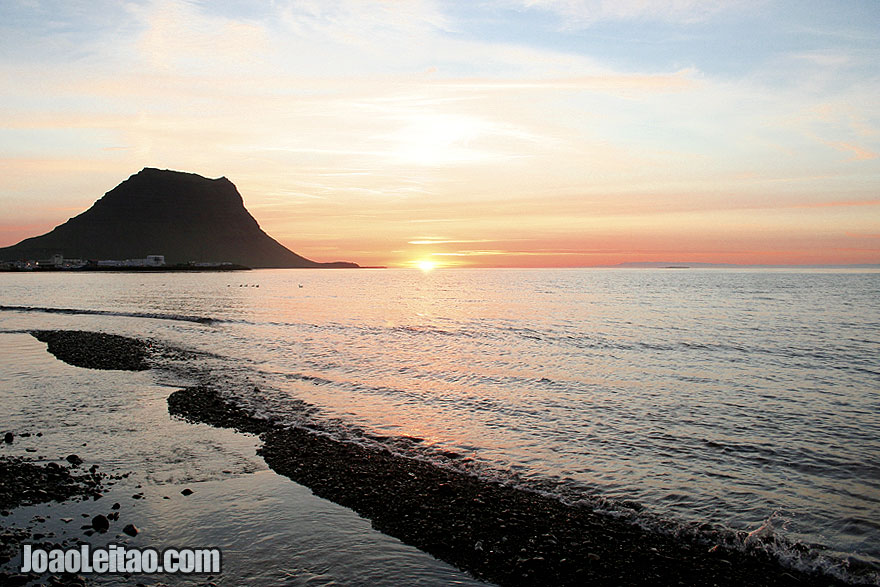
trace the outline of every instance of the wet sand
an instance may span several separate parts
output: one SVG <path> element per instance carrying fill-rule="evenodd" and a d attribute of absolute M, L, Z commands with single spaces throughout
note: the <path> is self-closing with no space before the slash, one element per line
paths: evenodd
<path fill-rule="evenodd" d="M 761 585 L 845 585 L 834 579 L 785 568 L 758 547 L 744 553 L 728 545 L 708 542 L 705 536 L 671 536 L 641 528 L 610 513 L 563 503 L 555 498 L 485 480 L 461 472 L 355 444 L 336 441 L 326 435 L 296 428 L 275 428 L 267 421 L 254 418 L 225 402 L 217 391 L 202 386 L 177 391 L 169 397 L 169 411 L 184 418 L 261 434 L 263 445 L 259 452 L 272 469 L 312 489 L 315 494 L 345 506 L 371 520 L 374 527 L 469 572 L 479 578 L 503 585 Z"/>
<path fill-rule="evenodd" d="M 30 500 L 0 506 L 0 534 L 9 545 L 9 560 L 0 563 L 0 586 L 30 580 L 32 584 L 55 584 L 50 575 L 23 577 L 19 576 L 22 543 L 61 547 L 123 545 L 127 548 L 209 547 L 221 549 L 224 560 L 221 575 L 86 575 L 71 577 L 68 584 L 185 586 L 292 585 L 477 585 L 476 581 L 453 567 L 370 527 L 370 522 L 344 507 L 314 496 L 310 490 L 268 469 L 256 452 L 260 442 L 255 436 L 202 424 L 197 426 L 168 414 L 167 398 L 180 376 L 159 370 L 139 371 L 81 369 L 55 359 L 37 339 L 22 331 L 0 334 L 0 457 L 26 460 L 42 468 L 54 462 L 76 476 L 87 474 L 97 465 L 103 481 L 102 495 L 37 503 Z M 100 514 L 109 519 L 106 532 L 94 531 L 91 520 Z M 168 349 L 150 349 L 150 359 L 169 356 Z M 84 462 L 76 468 L 65 458 L 75 452 Z M 123 532 L 130 523 L 139 530 L 135 537 Z M 13 432 L 13 443 L 2 442 L 6 431 Z M 36 479 L 28 485 L 35 490 L 43 483 Z M 176 361 L 188 355 L 174 352 Z"/>
<path fill-rule="evenodd" d="M 310 488 L 316 495 L 350 508 L 371 521 L 374 527 L 485 580 L 504 585 L 554 584 L 559 585 L 845 585 L 833 578 L 787 569 L 763 550 L 759 540 L 745 551 L 708 532 L 676 536 L 636 526 L 623 516 L 582 505 L 567 504 L 546 495 L 481 479 L 463 472 L 390 453 L 382 449 L 341 442 L 315 431 L 277 426 L 271 422 L 255 418 L 224 400 L 221 391 L 196 385 L 176 392 L 168 397 L 168 410 L 184 419 L 260 435 L 262 446 L 258 452 L 273 470 Z M 136 364 L 125 354 L 138 345 L 93 345 L 94 352 L 119 366 Z M 96 340 L 92 333 L 72 333 L 58 338 L 63 346 L 77 345 L 77 338 Z M 62 359 L 65 352 L 51 349 Z"/>

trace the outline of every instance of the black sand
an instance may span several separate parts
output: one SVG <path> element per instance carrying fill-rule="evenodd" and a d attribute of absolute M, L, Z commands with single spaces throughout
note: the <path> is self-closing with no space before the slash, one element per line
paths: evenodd
<path fill-rule="evenodd" d="M 303 429 L 272 428 L 268 421 L 252 418 L 207 387 L 193 387 L 176 392 L 169 397 L 169 412 L 189 419 L 263 435 L 260 453 L 272 469 L 310 488 L 317 495 L 350 508 L 372 521 L 376 528 L 473 574 L 477 577 L 503 585 L 716 585 L 821 586 L 846 584 L 832 578 L 787 569 L 759 549 L 749 553 L 694 537 L 674 537 L 644 529 L 604 512 L 566 504 L 554 498 L 497 483 L 388 452 L 340 441 Z"/>
<path fill-rule="evenodd" d="M 91 332 L 75 331 L 47 330 L 49 331 L 31 331 L 32 335 L 39 340 L 48 344 L 48 351 L 59 359 L 72 365 L 85 368 L 98 369 L 139 371 L 150 369 L 147 360 L 148 343 L 122 336 Z"/>
<path fill-rule="evenodd" d="M 262 435 L 263 444 L 260 453 L 272 469 L 312 489 L 315 494 L 345 506 L 370 519 L 377 528 L 479 577 L 503 585 L 712 585 L 825 586 L 846 584 L 829 576 L 806 573 L 786 568 L 758 546 L 747 552 L 696 534 L 676 536 L 642 528 L 607 512 L 561 502 L 556 498 L 490 481 L 376 448 L 338 441 L 305 429 L 287 429 L 251 416 L 225 400 L 216 390 L 202 386 L 175 391 L 168 399 L 170 413 L 191 420 Z M 52 336 L 61 348 L 52 352 L 61 359 L 71 354 L 88 355 L 77 340 L 100 341 L 94 348 L 115 358 L 110 364 L 144 364 L 144 343 L 105 345 L 100 334 L 69 332 Z"/>
<path fill-rule="evenodd" d="M 93 469 L 77 472 L 74 465 L 69 467 L 53 462 L 42 465 L 19 458 L 0 456 L 0 511 L 10 510 L 21 505 L 32 505 L 52 501 L 62 502 L 75 497 L 86 499 L 101 495 L 106 476 Z M 68 462 L 83 462 L 72 458 L 77 455 L 69 455 Z"/>
<path fill-rule="evenodd" d="M 87 500 L 100 498 L 112 480 L 110 476 L 97 472 L 95 465 L 86 469 L 79 468 L 82 461 L 77 455 L 67 455 L 68 466 L 53 462 L 38 464 L 22 458 L 0 456 L 0 516 L 8 516 L 10 510 L 20 506 L 35 505 L 50 502 L 62 502 L 74 499 Z M 70 548 L 77 545 L 68 541 L 56 542 L 43 535 L 32 532 L 31 528 L 8 527 L 0 521 L 0 565 L 6 564 L 21 551 L 21 543 L 35 544 L 48 551 L 57 548 Z M 59 586 L 84 586 L 89 582 L 82 576 L 73 574 L 41 575 L 34 573 L 22 574 L 14 572 L 0 571 L 0 585 L 25 585 L 41 579 L 48 585 Z"/>

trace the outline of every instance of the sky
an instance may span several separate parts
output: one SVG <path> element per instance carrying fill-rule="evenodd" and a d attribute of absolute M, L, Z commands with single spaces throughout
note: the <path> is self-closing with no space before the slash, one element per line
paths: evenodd
<path fill-rule="evenodd" d="M 363 265 L 496 267 L 599 266 L 638 261 L 764 264 L 880 264 L 880 1 L 647 0 L 301 1 L 81 1 L 1 0 L 0 11 L 0 247 L 43 233 L 90 207 L 100 196 L 146 166 L 230 178 L 263 229 L 295 252 L 318 261 L 351 260 Z"/>

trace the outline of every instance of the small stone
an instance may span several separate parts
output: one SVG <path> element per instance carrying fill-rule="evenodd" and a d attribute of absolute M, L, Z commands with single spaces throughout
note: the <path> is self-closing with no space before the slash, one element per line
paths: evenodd
<path fill-rule="evenodd" d="M 4 441 L 9 444 L 13 443 L 14 438 L 14 434 L 11 432 L 6 432 L 4 436 Z"/>
<path fill-rule="evenodd" d="M 72 519 L 74 518 L 60 518 L 61 521 L 65 523 L 69 523 L 74 520 Z"/>
<path fill-rule="evenodd" d="M 71 465 L 75 467 L 80 465 L 83 461 L 78 455 L 74 454 L 71 454 L 66 457 L 66 459 Z"/>
<path fill-rule="evenodd" d="M 116 510 L 120 509 L 121 506 L 120 503 L 116 502 L 111 507 L 112 510 Z"/>
<path fill-rule="evenodd" d="M 438 494 L 444 497 L 448 497 L 454 494 L 454 490 L 450 484 L 446 483 L 439 483 L 436 488 Z"/>
<path fill-rule="evenodd" d="M 109 529 L 110 525 L 108 518 L 102 514 L 98 514 L 92 518 L 92 528 L 97 531 L 102 533 L 107 531 Z"/>
<path fill-rule="evenodd" d="M 133 524 L 128 524 L 123 528 L 123 532 L 128 535 L 133 537 L 137 535 L 139 531 Z"/>
<path fill-rule="evenodd" d="M 186 488 L 181 491 L 181 493 L 182 495 L 187 496 L 191 495 L 193 492 L 194 491 L 188 488 Z"/>

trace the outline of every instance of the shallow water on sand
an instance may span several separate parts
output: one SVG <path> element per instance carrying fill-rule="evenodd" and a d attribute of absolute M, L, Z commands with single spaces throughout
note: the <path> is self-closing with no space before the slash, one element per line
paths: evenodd
<path fill-rule="evenodd" d="M 877 272 L 786 270 L 475 270 L 397 271 L 266 270 L 240 273 L 170 274 L 6 274 L 0 282 L 0 328 L 7 331 L 30 328 L 77 328 L 146 337 L 211 354 L 195 362 L 218 375 L 249 407 L 295 421 L 317 421 L 341 435 L 411 436 L 423 457 L 435 448 L 473 459 L 469 466 L 490 475 L 513 476 L 567 494 L 637 501 L 662 518 L 684 522 L 709 522 L 748 532 L 767 522 L 789 539 L 822 544 L 834 555 L 880 562 L 880 276 Z M 304 416 L 295 400 L 306 400 L 319 411 Z"/>
<path fill-rule="evenodd" d="M 0 454 L 63 463 L 66 456 L 75 453 L 84 460 L 83 469 L 97 464 L 102 473 L 131 475 L 114 483 L 100 500 L 44 504 L 18 508 L 2 519 L 2 525 L 31 529 L 53 541 L 86 539 L 94 548 L 114 544 L 135 548 L 221 548 L 223 571 L 218 576 L 138 575 L 136 581 L 145 584 L 204 585 L 209 579 L 219 585 L 316 585 L 439 584 L 484 585 L 430 556 L 372 529 L 369 522 L 347 509 L 312 495 L 306 488 L 272 472 L 254 452 L 258 444 L 256 437 L 171 419 L 165 401 L 174 388 L 156 384 L 153 372 L 90 371 L 65 364 L 46 353 L 45 346 L 26 333 L 0 333 L 0 397 L 3 429 L 19 434 L 12 444 L 0 443 Z M 111 523 L 110 532 L 86 537 L 81 526 L 97 514 L 110 514 L 118 501 L 120 519 Z M 119 575 L 89 576 L 97 584 L 131 584 L 132 580 Z M 121 529 L 130 522 L 140 530 L 135 538 L 123 534 Z M 19 557 L 9 563 L 10 573 L 19 570 Z M 194 491 L 187 497 L 180 493 L 185 487 Z"/>

